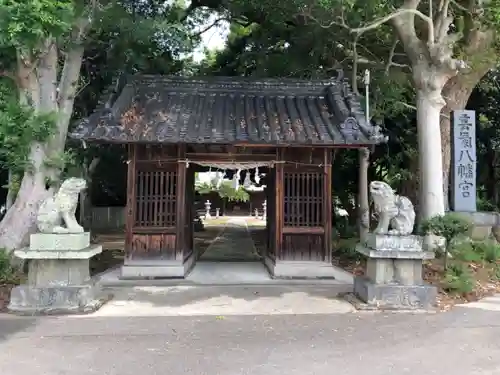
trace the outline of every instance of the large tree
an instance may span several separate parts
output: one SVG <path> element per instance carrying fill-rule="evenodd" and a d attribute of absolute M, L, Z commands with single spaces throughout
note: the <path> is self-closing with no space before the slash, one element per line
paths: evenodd
<path fill-rule="evenodd" d="M 187 31 L 179 22 L 184 10 L 176 2 L 166 7 L 163 1 L 129 1 L 100 3 L 96 0 L 90 2 L 77 0 L 0 0 L 0 22 L 2 26 L 0 33 L 0 60 L 2 76 L 12 80 L 20 105 L 30 112 L 53 120 L 50 130 L 30 139 L 26 157 L 27 164 L 23 171 L 22 178 L 15 202 L 0 223 L 0 248 L 14 249 L 22 245 L 34 227 L 36 211 L 42 200 L 50 194 L 53 186 L 57 185 L 60 176 L 68 129 L 73 112 L 75 98 L 87 83 L 82 80 L 81 72 L 86 48 L 100 46 L 110 52 L 122 47 L 122 68 L 125 68 L 132 51 L 125 48 L 131 44 L 123 43 L 124 38 L 147 41 L 153 40 L 158 46 L 178 54 L 185 51 Z M 150 46 L 150 42 L 134 44 L 136 48 Z M 99 41 L 99 35 L 108 37 Z M 90 58 L 87 64 L 93 64 Z"/>
<path fill-rule="evenodd" d="M 358 2 L 346 4 L 339 8 L 336 1 L 323 0 L 316 6 L 307 6 L 303 14 L 325 27 L 346 29 L 353 35 L 354 47 L 368 32 L 380 35 L 393 35 L 393 44 L 387 60 L 388 66 L 406 64 L 412 81 L 416 96 L 416 105 L 419 167 L 420 173 L 420 214 L 423 219 L 444 213 L 448 188 L 448 174 L 450 158 L 450 127 L 449 116 L 450 110 L 464 108 L 472 90 L 479 80 L 496 62 L 492 57 L 494 44 L 494 28 L 497 23 L 498 4 L 473 0 L 461 1 L 440 0 L 436 1 L 406 0 L 400 3 L 395 1 L 369 4 Z M 357 26 L 351 22 L 358 18 Z M 367 21 L 367 16 L 375 20 Z M 384 26 L 389 26 L 388 33 Z"/>
<path fill-rule="evenodd" d="M 198 0 L 193 3 L 193 7 L 204 6 L 216 9 L 224 7 L 241 19 L 261 25 L 280 23 L 283 32 L 299 27 L 303 30 L 302 39 L 313 47 L 318 43 L 323 43 L 330 51 L 330 66 L 348 63 L 353 72 L 353 85 L 359 77 L 358 68 L 362 64 L 373 67 L 385 64 L 387 72 L 395 68 L 400 72 L 406 72 L 413 85 L 415 106 L 411 102 L 405 104 L 416 109 L 417 120 L 420 199 L 420 215 L 425 218 L 444 213 L 447 203 L 448 182 L 450 155 L 450 110 L 464 108 L 472 90 L 488 70 L 496 64 L 496 42 L 494 31 L 498 24 L 499 4 L 495 1 L 469 0 L 426 0 L 390 0 L 379 2 L 328 0 L 298 0 L 283 2 Z M 329 31 L 330 38 L 326 38 L 318 29 Z"/>

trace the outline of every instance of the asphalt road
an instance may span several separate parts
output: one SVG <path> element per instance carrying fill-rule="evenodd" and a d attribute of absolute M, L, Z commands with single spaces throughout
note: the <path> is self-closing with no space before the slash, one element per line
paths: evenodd
<path fill-rule="evenodd" d="M 500 374 L 500 312 L 471 308 L 457 308 L 451 312 L 435 314 L 381 313 L 366 313 L 290 315 L 167 317 L 106 317 L 84 318 L 71 317 L 27 318 L 0 317 L 0 375 L 88 375 L 92 374 L 141 375 L 157 374 L 168 375 L 237 375 L 241 374 L 268 375 L 330 375 L 335 374 L 352 375 L 368 374 L 372 375 L 403 374 L 427 375 L 434 374 L 467 375 Z"/>

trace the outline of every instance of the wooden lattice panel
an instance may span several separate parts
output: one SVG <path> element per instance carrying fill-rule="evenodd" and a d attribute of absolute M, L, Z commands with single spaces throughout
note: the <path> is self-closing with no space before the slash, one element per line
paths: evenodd
<path fill-rule="evenodd" d="M 324 213 L 323 209 L 324 193 L 323 182 L 324 176 L 322 172 L 289 172 L 285 171 L 283 183 L 284 199 L 284 227 L 320 227 L 324 225 L 323 220 Z"/>
<path fill-rule="evenodd" d="M 281 258 L 284 260 L 297 261 L 308 261 L 312 260 L 317 261 L 323 261 L 325 257 L 325 253 L 323 237 L 322 235 L 300 234 L 286 234 L 283 239 L 283 246 L 281 254 Z"/>
<path fill-rule="evenodd" d="M 142 170 L 140 169 L 136 171 L 136 206 L 134 222 L 134 226 L 155 228 L 174 227 L 176 224 L 176 206 L 177 174 L 175 171 L 160 170 Z"/>

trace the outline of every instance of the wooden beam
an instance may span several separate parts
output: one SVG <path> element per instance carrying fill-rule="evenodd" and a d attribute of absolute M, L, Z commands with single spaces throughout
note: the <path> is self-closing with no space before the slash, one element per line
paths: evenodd
<path fill-rule="evenodd" d="M 305 234 L 316 235 L 325 234 L 326 231 L 324 227 L 286 227 L 286 226 L 282 228 L 282 233 L 285 234 Z"/>
<path fill-rule="evenodd" d="M 332 238 L 331 239 L 332 233 L 332 177 L 331 154 L 331 150 L 327 149 L 324 149 L 324 180 L 324 184 L 323 188 L 324 196 L 323 206 L 324 212 L 324 246 L 325 256 L 324 260 L 330 264 L 332 260 L 332 250 L 331 246 Z"/>
<path fill-rule="evenodd" d="M 126 257 L 130 257 L 132 250 L 133 228 L 134 226 L 136 194 L 135 188 L 136 182 L 136 157 L 137 145 L 128 145 L 128 156 L 127 179 L 127 183 L 126 220 L 125 253 Z"/>
<path fill-rule="evenodd" d="M 187 167 L 185 162 L 179 162 L 177 168 L 177 178 L 176 195 L 177 199 L 176 206 L 176 226 L 177 230 L 176 239 L 176 260 L 184 261 L 184 254 L 186 241 L 185 240 L 186 211 L 185 207 L 186 187 L 186 179 Z M 186 153 L 186 147 L 183 143 L 178 146 L 178 152 L 177 156 L 179 160 L 185 159 Z"/>
<path fill-rule="evenodd" d="M 276 201 L 275 208 L 275 229 L 274 237 L 275 245 L 275 254 L 276 260 L 282 259 L 283 253 L 283 224 L 284 202 L 283 182 L 284 170 L 284 166 L 281 162 L 275 165 L 275 197 Z M 276 159 L 280 161 L 284 160 L 284 149 L 276 149 Z"/>
<path fill-rule="evenodd" d="M 186 228 L 187 237 L 185 241 L 187 249 L 190 253 L 195 251 L 194 246 L 194 230 L 193 226 L 194 218 L 194 212 L 195 184 L 195 171 L 191 165 L 186 171 L 187 174 L 186 179 L 186 201 L 185 207 L 187 212 L 186 223 L 185 222 Z M 185 259 L 188 254 L 184 254 Z"/>

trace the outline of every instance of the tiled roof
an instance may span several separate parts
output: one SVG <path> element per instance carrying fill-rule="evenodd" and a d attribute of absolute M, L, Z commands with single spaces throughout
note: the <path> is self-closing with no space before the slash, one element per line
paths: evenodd
<path fill-rule="evenodd" d="M 88 118 L 80 122 L 70 134 L 73 139 L 126 143 L 136 142 L 159 143 L 202 143 L 225 144 L 243 143 L 287 145 L 296 144 L 313 144 L 322 145 L 345 144 L 360 145 L 382 143 L 384 138 L 375 127 L 367 125 L 359 104 L 344 80 L 313 81 L 280 79 L 253 80 L 233 77 L 213 77 L 201 79 L 157 76 L 134 76 L 124 87 L 111 106 L 99 109 Z"/>

